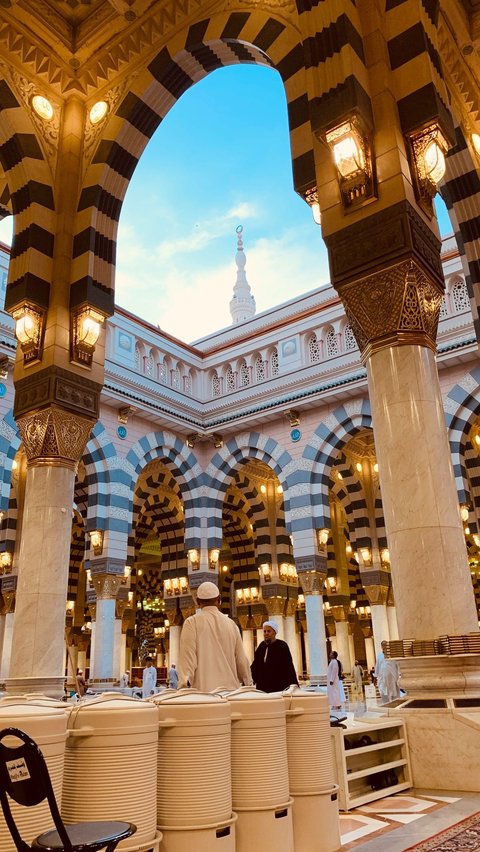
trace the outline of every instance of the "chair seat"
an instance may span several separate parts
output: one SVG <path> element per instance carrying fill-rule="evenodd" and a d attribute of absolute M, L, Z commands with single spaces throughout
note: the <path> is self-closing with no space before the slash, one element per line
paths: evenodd
<path fill-rule="evenodd" d="M 80 852 L 87 849 L 93 851 L 103 849 L 107 844 L 115 840 L 122 840 L 132 835 L 136 830 L 136 826 L 130 823 L 121 821 L 97 821 L 80 823 L 65 826 L 66 831 L 74 850 Z M 50 830 L 38 836 L 33 843 L 31 848 L 41 850 L 55 852 L 64 848 L 63 843 L 56 830 Z"/>

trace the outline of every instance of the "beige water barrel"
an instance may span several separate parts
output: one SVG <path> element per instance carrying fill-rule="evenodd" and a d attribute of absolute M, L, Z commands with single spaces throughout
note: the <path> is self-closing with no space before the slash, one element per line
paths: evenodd
<path fill-rule="evenodd" d="M 158 708 L 159 733 L 158 750 L 158 783 L 157 814 L 158 826 L 163 836 L 160 848 L 163 852 L 183 852 L 187 849 L 204 852 L 235 852 L 235 816 L 232 812 L 230 744 L 231 740 L 230 705 L 220 696 L 188 689 L 161 693 L 148 700 Z"/>
<path fill-rule="evenodd" d="M 67 714 L 63 707 L 38 704 L 21 697 L 0 699 L 0 730 L 9 727 L 16 727 L 28 734 L 39 746 L 46 761 L 58 806 L 61 802 L 65 752 L 65 744 L 67 724 Z M 47 802 L 28 808 L 19 806 L 12 802 L 11 807 L 15 821 L 24 840 L 30 844 L 37 835 L 52 827 L 53 822 Z M 14 847 L 10 833 L 4 820 L 3 813 L 0 808 L 0 852 L 11 852 Z M 10 738 L 4 741 L 8 746 L 15 747 L 21 743 L 17 740 Z"/>
<path fill-rule="evenodd" d="M 325 695 L 305 691 L 298 687 L 290 687 L 285 693 L 288 764 L 290 791 L 293 798 L 293 828 L 295 852 L 333 852 L 341 847 L 338 810 L 338 788 L 335 781 L 329 717 L 330 717 L 328 700 Z M 318 831 L 319 824 L 323 828 Z"/>
<path fill-rule="evenodd" d="M 134 823 L 137 827 L 137 833 L 121 843 L 119 849 L 140 849 L 158 848 L 156 825 L 158 714 L 154 705 L 115 693 L 105 693 L 72 707 L 68 723 L 62 813 L 63 819 L 68 823 L 91 820 L 122 820 Z"/>
<path fill-rule="evenodd" d="M 293 852 L 292 803 L 289 791 L 286 728 L 286 708 L 282 693 L 263 693 L 251 687 L 244 687 L 227 695 L 231 707 L 232 729 L 232 804 L 237 816 L 237 852 L 289 852 Z"/>

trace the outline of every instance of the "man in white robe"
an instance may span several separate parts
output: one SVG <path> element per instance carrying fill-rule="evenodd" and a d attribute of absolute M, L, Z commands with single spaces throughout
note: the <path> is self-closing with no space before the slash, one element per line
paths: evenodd
<path fill-rule="evenodd" d="M 240 632 L 235 623 L 226 615 L 219 611 L 220 593 L 218 588 L 214 583 L 207 581 L 198 586 L 197 601 L 200 610 L 184 622 L 180 639 L 179 676 L 179 688 L 190 686 L 205 692 L 216 690 L 232 691 L 242 685 L 252 685 L 252 680 L 249 663 L 244 650 Z"/>
<path fill-rule="evenodd" d="M 398 683 L 400 675 L 399 667 L 396 661 L 386 657 L 387 643 L 384 639 L 381 643 L 382 650 L 377 657 L 375 669 L 375 674 L 379 691 L 381 695 L 382 702 L 385 703 L 392 701 L 400 697 L 400 691 Z"/>
<path fill-rule="evenodd" d="M 155 693 L 155 691 L 157 680 L 157 671 L 153 664 L 153 658 L 149 656 L 146 659 L 146 666 L 143 671 L 142 698 L 146 698 Z"/>
<path fill-rule="evenodd" d="M 343 686 L 340 679 L 340 673 L 341 671 L 338 659 L 337 660 L 338 655 L 336 651 L 333 651 L 330 656 L 330 660 L 327 672 L 327 693 L 329 704 L 332 709 L 341 709 L 342 703 L 345 700 Z"/>

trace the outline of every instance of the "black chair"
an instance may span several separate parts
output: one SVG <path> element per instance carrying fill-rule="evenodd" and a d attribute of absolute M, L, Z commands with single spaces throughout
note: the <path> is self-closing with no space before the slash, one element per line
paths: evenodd
<path fill-rule="evenodd" d="M 84 822 L 71 825 L 65 825 L 59 813 L 47 766 L 42 753 L 36 743 L 25 732 L 10 726 L 0 731 L 0 799 L 5 819 L 18 852 L 29 852 L 29 850 L 43 850 L 43 852 L 82 852 L 106 849 L 106 852 L 113 852 L 119 842 L 134 834 L 137 830 L 136 826 L 128 822 L 111 821 Z M 47 799 L 55 827 L 37 836 L 30 845 L 22 839 L 16 825 L 10 808 L 9 797 L 19 804 L 28 807 L 34 806 Z M 22 741 L 22 745 L 13 748 L 5 745 L 2 741 L 9 736 L 14 736 Z"/>

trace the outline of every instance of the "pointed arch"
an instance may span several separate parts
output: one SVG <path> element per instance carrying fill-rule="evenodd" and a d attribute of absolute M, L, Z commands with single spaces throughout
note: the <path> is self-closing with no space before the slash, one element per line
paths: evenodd
<path fill-rule="evenodd" d="M 283 20 L 259 9 L 214 15 L 179 31 L 138 76 L 105 127 L 104 136 L 98 145 L 86 174 L 78 208 L 78 225 L 74 239 L 75 277 L 71 284 L 71 304 L 76 306 L 87 286 L 93 304 L 113 311 L 113 286 L 116 236 L 121 207 L 130 181 L 143 150 L 163 119 L 185 91 L 215 69 L 242 63 L 257 64 L 274 68 L 280 73 L 286 90 L 295 189 L 300 192 L 315 183 L 315 171 L 311 133 L 303 46 L 297 31 Z"/>

